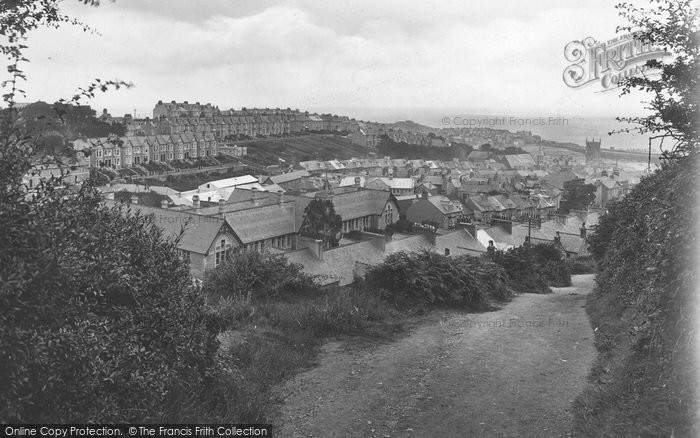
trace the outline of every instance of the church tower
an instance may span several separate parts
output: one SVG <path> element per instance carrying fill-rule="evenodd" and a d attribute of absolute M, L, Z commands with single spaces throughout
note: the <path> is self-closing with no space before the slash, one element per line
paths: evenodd
<path fill-rule="evenodd" d="M 597 141 L 593 138 L 589 141 L 586 137 L 586 164 L 594 162 L 600 161 L 601 157 L 600 149 L 602 140 L 601 138 Z"/>

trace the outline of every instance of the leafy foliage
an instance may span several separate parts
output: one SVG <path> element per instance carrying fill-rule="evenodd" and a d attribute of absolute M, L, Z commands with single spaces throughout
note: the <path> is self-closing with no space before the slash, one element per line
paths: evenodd
<path fill-rule="evenodd" d="M 101 206 L 99 195 L 86 185 L 77 196 L 68 196 L 48 186 L 47 191 L 39 191 L 36 202 L 26 202 L 22 196 L 3 204 L 0 212 L 4 225 L 0 233 L 0 355 L 2 362 L 0 369 L 0 418 L 6 421 L 55 422 L 86 421 L 152 421 L 160 419 L 179 409 L 184 395 L 196 398 L 207 383 L 207 374 L 213 367 L 217 343 L 206 325 L 203 295 L 191 285 L 187 268 L 177 259 L 175 243 L 165 239 L 150 217 L 128 216 L 118 209 Z"/>
<path fill-rule="evenodd" d="M 535 245 L 515 247 L 506 251 L 497 250 L 490 254 L 491 260 L 504 268 L 513 286 L 518 292 L 527 293 L 546 293 L 550 292 L 549 286 L 555 286 L 559 287 L 571 285 L 571 277 L 560 250 L 552 244 L 537 244 Z"/>
<path fill-rule="evenodd" d="M 697 178 L 700 169 L 695 154 L 687 158 L 666 162 L 660 170 L 645 178 L 624 198 L 613 205 L 601 219 L 596 233 L 588 239 L 601 272 L 597 275 L 598 287 L 588 304 L 593 322 L 601 328 L 596 334 L 596 344 L 601 352 L 597 368 L 607 370 L 611 384 L 598 389 L 590 388 L 582 399 L 578 400 L 577 420 L 580 430 L 601 432 L 612 435 L 622 433 L 689 436 L 697 435 L 690 428 L 698 387 L 692 384 L 696 366 L 693 362 L 697 335 L 692 319 L 697 279 L 696 264 L 698 209 L 698 194 Z"/>
<path fill-rule="evenodd" d="M 341 216 L 336 214 L 332 200 L 322 199 L 313 199 L 307 206 L 304 212 L 304 216 L 305 224 L 303 229 L 305 234 L 318 239 L 321 239 L 332 246 L 338 246 L 339 234 L 342 228 L 342 220 Z"/>
<path fill-rule="evenodd" d="M 503 299 L 510 294 L 506 289 L 504 272 L 491 263 L 468 256 L 452 258 L 428 251 L 414 253 L 400 252 L 387 256 L 383 263 L 372 268 L 368 271 L 366 279 L 369 286 L 379 291 L 382 297 L 398 307 L 406 307 L 418 305 L 448 305 L 477 310 L 482 310 L 488 307 L 487 293 L 492 293 L 495 298 Z"/>
<path fill-rule="evenodd" d="M 300 265 L 290 263 L 285 257 L 259 253 L 255 251 L 247 251 L 239 254 L 235 254 L 209 274 L 203 285 L 203 289 L 206 294 L 216 300 L 222 297 L 237 297 L 249 295 L 252 300 L 266 299 L 280 295 L 300 292 L 315 289 L 312 277 L 302 272 Z"/>
<path fill-rule="evenodd" d="M 21 179 L 33 168 L 33 159 L 47 132 L 41 124 L 25 124 L 15 106 L 15 97 L 24 95 L 18 84 L 26 78 L 19 66 L 28 60 L 23 56 L 27 34 L 38 27 L 77 22 L 61 14 L 56 0 L 17 0 L 0 4 L 0 49 L 9 62 L 10 80 L 3 82 L 5 108 L 0 116 L 0 273 L 0 422 L 137 422 L 182 419 L 182 414 L 192 412 L 192 406 L 204 404 L 217 369 L 215 332 L 209 330 L 202 292 L 192 285 L 187 268 L 177 259 L 175 242 L 165 239 L 151 219 L 103 205 L 101 195 L 88 183 L 75 193 L 63 189 L 61 178 L 47 179 L 29 194 Z M 97 80 L 63 103 L 75 103 L 98 92 L 127 85 L 120 81 Z"/>
<path fill-rule="evenodd" d="M 661 75 L 648 75 L 625 78 L 622 83 L 622 96 L 636 89 L 653 95 L 646 108 L 650 110 L 650 115 L 643 117 L 621 117 L 617 119 L 637 126 L 621 130 L 658 134 L 662 144 L 667 138 L 671 143 L 671 150 L 663 154 L 668 158 L 675 158 L 684 156 L 693 151 L 697 151 L 700 134 L 700 113 L 697 93 L 700 85 L 700 19 L 699 10 L 692 0 L 652 0 L 649 8 L 640 8 L 628 3 L 621 3 L 616 6 L 621 16 L 627 20 L 629 24 L 618 27 L 617 31 L 632 32 L 641 41 L 658 47 L 673 55 L 670 62 L 654 59 L 647 61 L 646 65 L 651 68 L 660 70 Z"/>
<path fill-rule="evenodd" d="M 382 135 L 376 149 L 381 155 L 395 157 L 395 158 L 418 159 L 445 160 L 451 160 L 455 158 L 465 159 L 472 150 L 471 146 L 460 144 L 453 144 L 450 148 L 424 146 L 394 141 L 386 135 Z"/>
<path fill-rule="evenodd" d="M 571 180 L 564 182 L 563 189 L 562 200 L 560 204 L 560 211 L 566 214 L 568 214 L 570 210 L 585 210 L 595 200 L 596 186 L 592 184 L 585 184 L 584 180 L 576 178 L 578 179 Z"/>

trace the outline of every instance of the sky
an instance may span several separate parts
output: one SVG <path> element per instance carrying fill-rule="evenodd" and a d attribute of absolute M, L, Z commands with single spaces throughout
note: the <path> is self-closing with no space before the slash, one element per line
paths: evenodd
<path fill-rule="evenodd" d="M 103 0 L 99 7 L 87 7 L 77 0 L 64 0 L 63 11 L 97 30 L 100 35 L 87 33 L 74 26 L 39 30 L 29 36 L 27 101 L 52 101 L 72 94 L 96 78 L 126 80 L 135 84 L 132 89 L 107 92 L 89 103 L 99 111 L 106 107 L 115 117 L 128 113 L 149 117 L 157 100 L 211 103 L 222 108 L 278 107 L 344 114 L 359 118 L 410 115 L 420 110 L 453 117 L 467 114 L 526 115 L 530 117 L 577 116 L 610 116 L 643 114 L 642 95 L 620 97 L 616 91 L 603 93 L 596 84 L 572 90 L 561 79 L 568 64 L 563 52 L 567 43 L 589 37 L 605 41 L 615 36 L 616 26 L 624 24 L 610 0 L 466 1 L 291 0 L 287 1 L 171 0 Z"/>

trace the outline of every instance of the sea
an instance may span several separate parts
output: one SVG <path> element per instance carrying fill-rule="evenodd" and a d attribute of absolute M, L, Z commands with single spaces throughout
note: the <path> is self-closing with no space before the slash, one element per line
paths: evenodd
<path fill-rule="evenodd" d="M 461 112 L 457 110 L 384 108 L 327 108 L 323 111 L 342 115 L 346 115 L 361 120 L 388 123 L 408 120 L 434 128 L 463 127 L 490 127 L 496 129 L 503 129 L 513 132 L 522 130 L 530 131 L 545 140 L 585 145 L 586 139 L 600 139 L 602 148 L 646 152 L 649 146 L 649 136 L 636 133 L 611 133 L 634 126 L 617 121 L 614 117 L 596 117 L 557 115 L 534 115 Z M 658 152 L 658 140 L 652 140 L 653 151 Z"/>

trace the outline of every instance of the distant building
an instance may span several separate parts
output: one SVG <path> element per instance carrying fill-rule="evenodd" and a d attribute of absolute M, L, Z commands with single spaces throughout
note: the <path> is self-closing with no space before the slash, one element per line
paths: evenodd
<path fill-rule="evenodd" d="M 601 160 L 601 138 L 596 142 L 594 138 L 590 140 L 586 139 L 586 164 L 587 164 Z"/>

